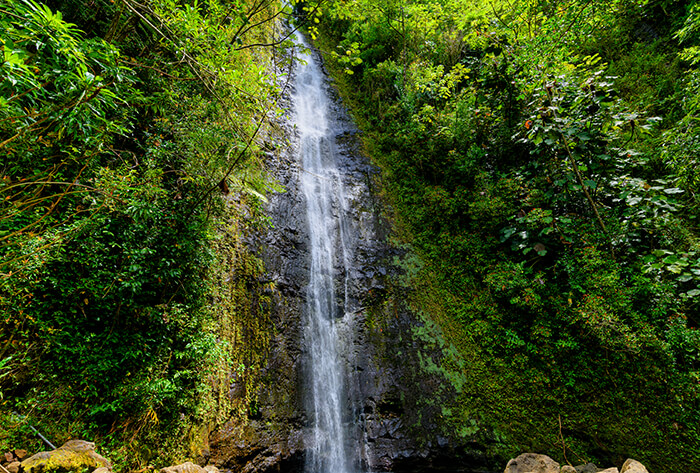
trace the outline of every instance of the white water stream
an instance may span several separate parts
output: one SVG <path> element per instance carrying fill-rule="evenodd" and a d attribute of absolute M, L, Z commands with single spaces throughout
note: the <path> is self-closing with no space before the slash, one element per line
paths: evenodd
<path fill-rule="evenodd" d="M 338 324 L 347 313 L 347 304 L 338 303 L 338 290 L 347 291 L 347 280 L 336 288 L 335 281 L 349 274 L 349 250 L 346 244 L 347 224 L 344 220 L 346 209 L 343 187 L 335 156 L 335 133 L 330 115 L 330 100 L 325 87 L 323 74 L 316 59 L 311 55 L 299 53 L 302 62 L 297 66 L 294 100 L 296 117 L 295 122 L 300 137 L 299 158 L 303 168 L 301 185 L 307 204 L 311 256 L 309 282 L 307 291 L 305 340 L 309 345 L 310 420 L 313 430 L 307 450 L 306 471 L 310 473 L 350 473 L 353 469 L 352 449 L 347 446 L 350 435 L 345 426 L 346 379 L 340 354 L 341 340 Z M 297 43 L 306 46 L 303 37 L 297 33 Z"/>

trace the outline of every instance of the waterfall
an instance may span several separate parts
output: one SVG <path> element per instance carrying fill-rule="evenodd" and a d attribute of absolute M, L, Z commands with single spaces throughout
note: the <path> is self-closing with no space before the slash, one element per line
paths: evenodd
<path fill-rule="evenodd" d="M 335 155 L 335 133 L 329 107 L 330 100 L 324 82 L 324 77 L 317 61 L 312 55 L 299 53 L 301 61 L 296 71 L 294 100 L 296 117 L 295 124 L 299 134 L 299 160 L 302 166 L 301 187 L 306 200 L 310 245 L 310 270 L 306 305 L 305 338 L 309 351 L 309 382 L 310 387 L 309 414 L 313 430 L 307 450 L 306 469 L 308 473 L 349 473 L 353 468 L 352 449 L 347 446 L 351 435 L 345 425 L 346 379 L 341 358 L 341 339 L 338 324 L 347 313 L 347 276 L 349 272 L 350 251 L 346 242 L 347 222 L 343 221 L 346 209 L 343 186 Z M 297 42 L 306 48 L 303 37 L 297 33 Z M 345 297 L 345 303 L 337 302 Z M 341 281 L 336 288 L 336 279 Z"/>

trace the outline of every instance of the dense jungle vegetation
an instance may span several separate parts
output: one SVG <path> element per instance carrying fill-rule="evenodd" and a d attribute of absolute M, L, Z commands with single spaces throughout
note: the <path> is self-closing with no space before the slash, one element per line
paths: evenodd
<path fill-rule="evenodd" d="M 425 369 L 444 375 L 458 395 L 442 406 L 445 430 L 469 438 L 496 440 L 493 454 L 506 457 L 529 449 L 548 454 L 561 462 L 641 460 L 655 472 L 688 471 L 700 463 L 700 248 L 698 237 L 700 125 L 700 7 L 694 0 L 329 0 L 297 9 L 307 20 L 362 131 L 367 154 L 382 168 L 382 181 L 403 240 L 409 241 L 423 262 L 411 305 L 426 318 L 415 334 L 446 352 L 438 365 L 427 359 Z M 32 439 L 31 423 L 57 443 L 75 436 L 99 440 L 103 452 L 126 469 L 198 455 L 210 427 L 250 411 L 270 331 L 260 261 L 245 248 L 244 236 L 265 230 L 264 193 L 274 185 L 266 176 L 263 151 L 275 147 L 276 101 L 285 85 L 270 78 L 290 64 L 274 46 L 283 37 L 275 27 L 289 13 L 273 0 L 94 0 L 88 5 L 80 0 L 0 0 L 0 335 L 0 449 Z M 230 382 L 240 386 L 241 398 L 229 399 Z"/>
<path fill-rule="evenodd" d="M 286 15 L 278 2 L 255 0 L 180 2 L 172 0 L 143 1 L 0 0 L 0 41 L 3 55 L 0 70 L 0 409 L 0 448 L 43 449 L 28 425 L 34 425 L 57 445 L 70 438 L 90 438 L 122 468 L 140 468 L 153 461 L 161 465 L 173 458 L 196 457 L 212 425 L 246 413 L 255 393 L 255 373 L 269 339 L 262 288 L 256 281 L 263 267 L 241 241 L 247 233 L 266 228 L 261 206 L 270 183 L 260 156 L 277 139 L 272 125 L 283 83 L 271 80 L 274 71 L 284 72 L 289 64 L 273 47 L 280 37 L 278 20 Z M 242 395 L 235 400 L 228 397 L 232 383 Z"/>
<path fill-rule="evenodd" d="M 673 0 L 371 0 L 338 0 L 327 5 L 315 30 L 340 88 L 363 131 L 366 150 L 382 168 L 388 197 L 407 238 L 426 261 L 414 307 L 431 315 L 416 333 L 447 348 L 443 361 L 425 367 L 444 374 L 453 384 L 459 399 L 442 408 L 447 428 L 469 438 L 488 434 L 500 439 L 510 455 L 529 450 L 545 452 L 563 463 L 593 461 L 621 463 L 628 455 L 639 459 L 656 472 L 685 471 L 700 463 L 700 247 L 698 243 L 700 95 L 700 4 Z"/>

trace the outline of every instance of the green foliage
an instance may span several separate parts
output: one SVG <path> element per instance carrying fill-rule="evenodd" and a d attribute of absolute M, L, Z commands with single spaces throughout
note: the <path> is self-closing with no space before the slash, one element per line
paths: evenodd
<path fill-rule="evenodd" d="M 6 175 L 13 176 L 22 171 L 29 160 L 47 152 L 43 148 L 55 140 L 70 145 L 80 137 L 89 153 L 79 154 L 78 149 L 65 146 L 65 151 L 77 162 L 88 160 L 94 150 L 109 143 L 109 136 L 125 132 L 124 122 L 113 116 L 120 105 L 124 104 L 134 80 L 132 72 L 118 65 L 119 53 L 115 48 L 100 40 L 83 40 L 74 25 L 63 22 L 60 13 L 53 14 L 46 6 L 27 2 L 26 8 L 17 8 L 23 14 L 21 20 L 9 15 L 3 17 L 5 64 L 3 68 L 1 112 L 4 139 L 1 145 L 9 160 L 5 163 Z"/>
<path fill-rule="evenodd" d="M 265 354 L 267 327 L 263 309 L 251 309 L 261 265 L 241 243 L 243 233 L 265 222 L 259 211 L 265 193 L 271 186 L 259 159 L 261 139 L 271 131 L 267 120 L 276 114 L 277 85 L 266 78 L 272 59 L 272 29 L 282 6 L 274 2 L 94 2 L 94 10 L 71 0 L 43 3 L 0 0 L 3 62 L 0 72 L 0 282 L 0 399 L 2 416 L 16 409 L 57 443 L 75 436 L 102 439 L 121 468 L 134 468 L 196 454 L 188 444 L 172 440 L 188 437 L 195 446 L 203 428 L 232 415 L 245 416 L 245 409 L 226 401 L 232 364 L 245 373 L 246 389 L 239 402 L 248 405 L 255 395 L 256 375 Z M 227 311 L 237 314 L 226 328 L 217 325 L 218 314 L 210 304 L 215 292 L 234 285 Z M 0 439 L 6 449 L 19 447 L 27 424 L 7 421 L 8 435 Z M 219 263 L 217 237 L 236 243 L 225 253 L 236 277 L 218 280 L 229 267 Z M 233 221 L 225 231 L 217 224 L 224 212 Z"/>
<path fill-rule="evenodd" d="M 362 59 L 345 75 L 347 59 L 328 57 L 338 73 L 336 78 L 366 132 L 367 147 L 381 167 L 400 220 L 427 264 L 415 281 L 430 280 L 429 297 L 416 296 L 416 304 L 438 324 L 439 330 L 416 329 L 426 342 L 432 339 L 451 354 L 439 365 L 428 359 L 425 369 L 443 376 L 460 394 L 458 403 L 444 407 L 443 413 L 456 432 L 470 427 L 472 418 L 503 433 L 505 455 L 533 449 L 560 456 L 562 442 L 584 460 L 614 462 L 626 455 L 644 459 L 657 471 L 672 471 L 697 460 L 698 437 L 688 405 L 697 405 L 697 215 L 697 81 L 693 48 L 697 46 L 697 8 L 675 1 L 598 1 L 444 2 L 333 2 L 319 28 L 328 47 L 353 45 L 350 56 Z M 683 458 L 674 467 L 655 462 L 654 458 Z"/>

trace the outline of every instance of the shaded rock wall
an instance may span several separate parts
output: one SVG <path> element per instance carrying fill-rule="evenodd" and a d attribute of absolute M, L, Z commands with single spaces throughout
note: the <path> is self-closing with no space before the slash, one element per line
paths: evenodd
<path fill-rule="evenodd" d="M 433 393 L 446 392 L 441 380 L 420 370 L 419 356 L 440 357 L 438 352 L 427 352 L 412 335 L 412 328 L 423 323 L 407 307 L 409 288 L 401 283 L 403 271 L 399 265 L 406 251 L 390 244 L 392 232 L 381 197 L 380 173 L 361 152 L 357 130 L 329 85 L 328 91 L 334 96 L 335 154 L 344 182 L 346 198 L 345 206 L 352 216 L 348 233 L 352 274 L 339 276 L 336 290 L 339 306 L 346 305 L 346 314 L 340 321 L 347 378 L 347 420 L 351 433 L 347 447 L 353 449 L 362 469 L 391 471 L 480 471 L 487 462 L 478 443 L 459 440 L 441 431 L 439 420 L 441 412 L 440 400 L 433 398 Z M 267 267 L 267 278 L 276 285 L 272 315 L 274 330 L 256 408 L 246 425 L 232 422 L 214 433 L 211 440 L 212 460 L 220 468 L 246 472 L 299 471 L 303 468 L 305 437 L 310 434 L 305 413 L 307 356 L 303 340 L 304 307 L 309 266 L 308 237 L 304 197 L 298 188 L 302 170 L 297 160 L 297 138 L 290 116 L 285 116 L 281 125 L 289 141 L 272 143 L 267 157 L 271 172 L 287 191 L 271 196 L 268 208 L 273 227 L 255 243 Z"/>

